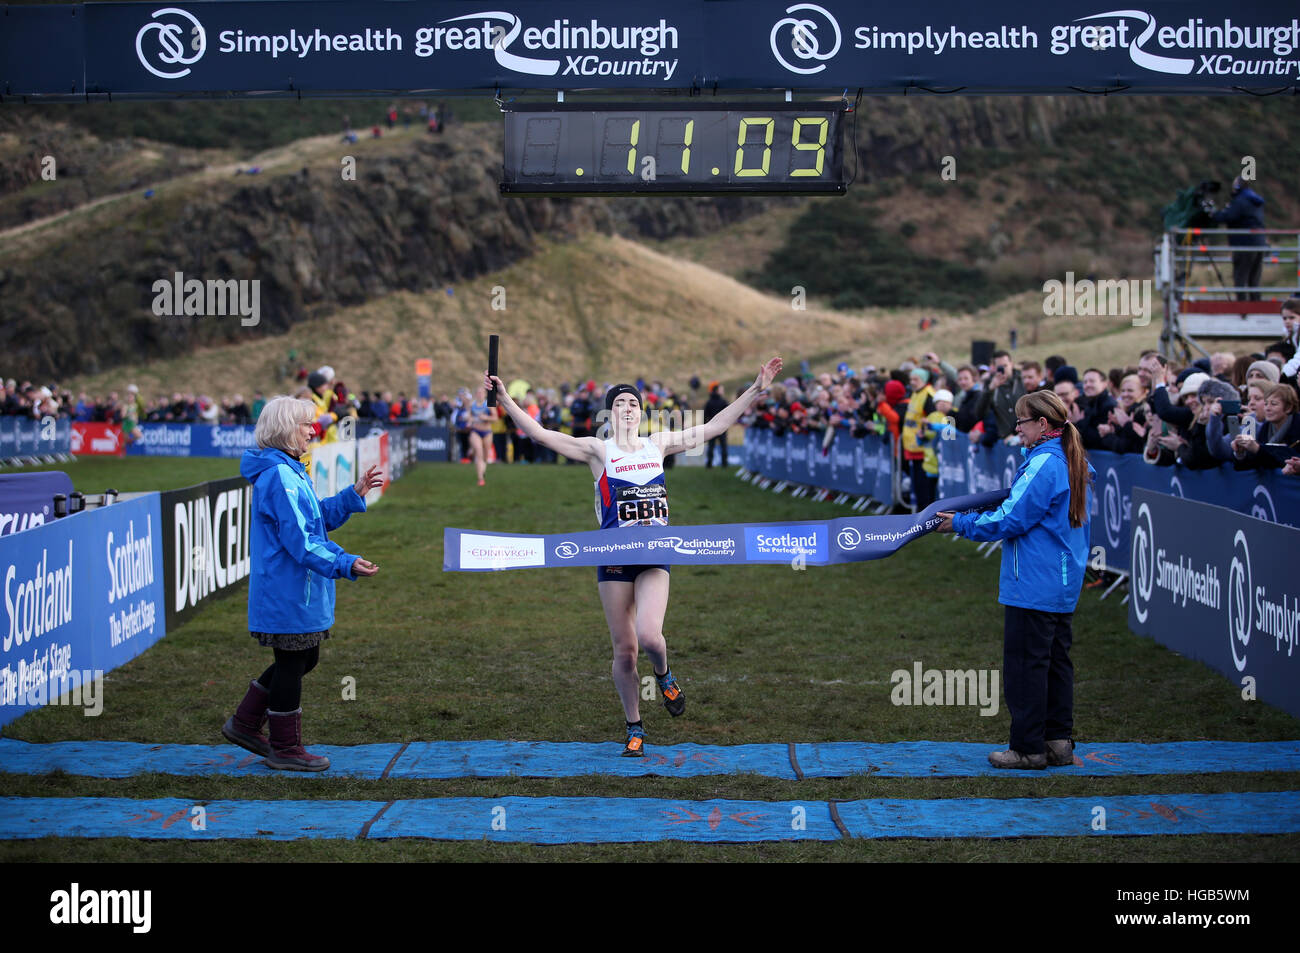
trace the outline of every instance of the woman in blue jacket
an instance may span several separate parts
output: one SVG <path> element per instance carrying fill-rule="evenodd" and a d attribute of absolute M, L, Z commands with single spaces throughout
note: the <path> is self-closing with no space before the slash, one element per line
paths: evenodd
<path fill-rule="evenodd" d="M 989 754 L 990 763 L 999 768 L 1040 768 L 1073 764 L 1073 669 L 1069 656 L 1072 616 L 1078 600 L 1089 549 L 1089 487 L 1095 474 L 1086 458 L 1081 436 L 1069 419 L 1065 405 L 1054 392 L 1040 391 L 1020 397 L 1015 406 L 1016 432 L 1021 439 L 1023 460 L 1003 505 L 987 513 L 943 513 L 939 531 L 952 531 L 975 541 L 1003 540 L 998 601 L 1004 605 L 1004 686 L 1011 723 L 1009 749 Z"/>
<path fill-rule="evenodd" d="M 373 576 L 379 567 L 358 556 L 349 554 L 327 538 L 327 532 L 342 526 L 353 512 L 365 512 L 364 494 L 384 482 L 378 466 L 371 467 L 354 485 L 325 500 L 318 500 L 301 460 L 317 433 L 317 411 L 311 402 L 280 395 L 269 402 L 258 419 L 255 433 L 258 449 L 244 452 L 239 472 L 253 484 L 248 615 L 250 634 L 263 646 L 274 649 L 274 662 L 253 682 L 235 714 L 223 725 L 222 734 L 231 742 L 265 757 L 268 767 L 285 770 L 320 771 L 329 767 L 329 759 L 306 752 L 301 741 L 301 678 L 317 664 L 320 642 L 327 637 L 334 620 L 334 579 Z M 269 720 L 270 737 L 261 731 Z"/>

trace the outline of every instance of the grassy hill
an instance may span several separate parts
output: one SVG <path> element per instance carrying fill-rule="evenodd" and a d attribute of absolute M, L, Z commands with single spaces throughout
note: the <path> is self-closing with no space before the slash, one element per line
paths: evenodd
<path fill-rule="evenodd" d="M 0 159 L 23 173 L 0 177 L 0 345 L 9 356 L 6 373 L 51 376 L 92 388 L 120 387 L 129 376 L 146 389 L 276 390 L 288 350 L 339 365 L 344 352 L 361 386 L 409 382 L 413 357 L 433 355 L 449 386 L 474 378 L 489 330 L 507 330 L 522 374 L 553 381 L 584 375 L 740 376 L 776 346 L 791 360 L 881 364 L 933 349 L 957 359 L 974 336 L 1004 342 L 1016 326 L 1025 355 L 1064 353 L 1076 364 L 1120 364 L 1156 341 L 1158 320 L 1139 330 L 1120 319 L 1043 319 L 1040 286 L 1049 276 L 1148 277 L 1161 208 L 1181 186 L 1214 176 L 1228 182 L 1247 154 L 1255 158 L 1270 226 L 1300 222 L 1300 201 L 1287 191 L 1288 144 L 1300 140 L 1300 112 L 1281 98 L 1021 98 L 866 100 L 854 129 L 861 171 L 845 199 L 501 199 L 495 188 L 499 125 L 463 123 L 437 139 L 416 129 L 343 146 L 332 114 L 327 132 L 282 143 L 266 126 L 303 131 L 287 119 L 302 103 L 261 103 L 233 123 L 223 148 L 210 148 L 210 131 L 228 120 L 188 103 L 204 130 L 154 129 L 174 141 L 108 138 L 100 107 L 0 112 Z M 177 270 L 202 276 L 261 279 L 263 324 L 243 330 L 235 319 L 158 319 L 149 310 L 152 282 Z M 31 180 L 32 165 L 45 148 L 60 150 L 60 181 Z M 142 118 L 123 127 L 136 134 L 165 113 L 160 104 L 132 104 Z M 344 150 L 359 161 L 357 181 L 339 180 Z M 508 311 L 490 310 L 491 288 L 507 288 Z M 789 307 L 796 284 L 808 295 L 808 311 Z M 930 332 L 916 330 L 923 316 L 939 319 Z"/>

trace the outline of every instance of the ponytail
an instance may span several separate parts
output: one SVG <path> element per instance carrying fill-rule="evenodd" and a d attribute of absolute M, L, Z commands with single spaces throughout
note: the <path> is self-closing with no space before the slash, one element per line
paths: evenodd
<path fill-rule="evenodd" d="M 1087 516 L 1088 463 L 1080 432 L 1072 422 L 1066 421 L 1062 431 L 1061 442 L 1066 456 L 1070 493 L 1069 520 L 1071 527 L 1076 528 L 1083 526 Z"/>

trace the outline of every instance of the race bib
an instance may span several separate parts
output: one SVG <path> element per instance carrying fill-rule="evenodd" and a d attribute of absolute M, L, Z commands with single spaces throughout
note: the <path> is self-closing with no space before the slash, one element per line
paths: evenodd
<path fill-rule="evenodd" d="M 660 484 L 651 484 L 643 486 L 629 486 L 618 488 L 615 501 L 618 525 L 623 527 L 641 525 L 668 525 L 668 508 L 665 485 Z"/>

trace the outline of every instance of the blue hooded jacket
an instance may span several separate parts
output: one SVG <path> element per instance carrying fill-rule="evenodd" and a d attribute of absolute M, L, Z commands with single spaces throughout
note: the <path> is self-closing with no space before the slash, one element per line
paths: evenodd
<path fill-rule="evenodd" d="M 1003 540 L 999 588 L 1000 604 L 1053 613 L 1072 613 L 1077 605 L 1089 550 L 1090 498 L 1082 527 L 1071 527 L 1069 521 L 1070 490 L 1066 457 L 1059 438 L 1051 438 L 1030 449 L 1022 448 L 1024 460 L 1016 473 L 1008 498 L 996 510 L 985 513 L 958 513 L 953 516 L 953 531 L 975 541 Z M 1089 495 L 1095 472 L 1089 464 Z"/>
<path fill-rule="evenodd" d="M 334 578 L 355 579 L 350 569 L 358 556 L 348 553 L 327 538 L 327 532 L 344 524 L 352 512 L 365 512 L 366 504 L 352 486 L 325 500 L 318 500 L 304 466 L 285 452 L 269 447 L 244 452 L 239 471 L 253 486 L 250 538 L 251 569 L 249 579 L 248 623 L 250 631 L 270 633 L 310 633 L 329 629 L 334 623 Z"/>

